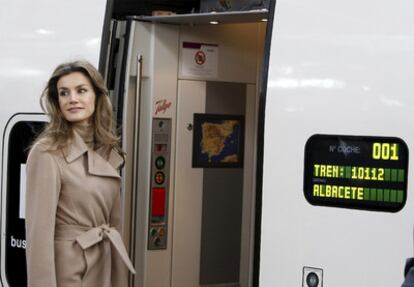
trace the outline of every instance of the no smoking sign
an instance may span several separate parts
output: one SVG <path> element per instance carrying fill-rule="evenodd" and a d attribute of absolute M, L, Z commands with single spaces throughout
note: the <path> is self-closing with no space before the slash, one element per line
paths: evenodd
<path fill-rule="evenodd" d="M 206 60 L 206 56 L 204 52 L 200 50 L 196 52 L 194 57 L 196 64 L 201 65 L 203 65 L 204 64 Z"/>
<path fill-rule="evenodd" d="M 187 42 L 183 42 L 181 49 L 180 75 L 184 77 L 199 78 L 217 78 L 218 72 L 218 55 L 219 49 L 218 44 L 206 43 Z"/>

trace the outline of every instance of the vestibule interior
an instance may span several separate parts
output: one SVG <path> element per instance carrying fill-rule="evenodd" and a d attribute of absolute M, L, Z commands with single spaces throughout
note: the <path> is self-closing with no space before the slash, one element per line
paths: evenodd
<path fill-rule="evenodd" d="M 125 122 L 125 133 L 129 142 L 133 142 L 134 131 L 138 131 L 135 144 L 127 145 L 127 153 L 136 155 L 137 169 L 132 168 L 132 158 L 127 161 L 125 176 L 127 198 L 132 198 L 136 203 L 129 216 L 130 244 L 137 271 L 133 286 L 158 287 L 231 286 L 251 286 L 253 259 L 256 153 L 256 138 L 261 67 L 263 58 L 266 23 L 261 21 L 212 25 L 180 23 L 170 24 L 136 20 L 131 24 L 128 65 L 129 69 Z M 243 167 L 193 167 L 193 139 L 195 126 L 194 113 L 210 115 L 235 115 L 244 118 L 243 149 Z M 158 234 L 152 227 L 153 211 L 152 196 L 154 169 L 153 143 L 154 139 L 153 126 L 154 119 L 166 120 L 171 124 L 170 147 L 167 174 L 168 186 L 165 196 L 165 226 L 162 230 L 164 241 L 154 244 Z"/>

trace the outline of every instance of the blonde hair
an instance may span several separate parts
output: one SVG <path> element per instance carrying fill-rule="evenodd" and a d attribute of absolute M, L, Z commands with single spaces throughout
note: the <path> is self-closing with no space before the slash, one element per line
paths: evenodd
<path fill-rule="evenodd" d="M 44 89 L 40 99 L 40 105 L 49 118 L 49 122 L 43 131 L 36 140 L 46 144 L 51 149 L 65 149 L 69 144 L 73 135 L 72 124 L 66 120 L 59 107 L 59 101 L 58 96 L 57 83 L 61 77 L 76 72 L 80 72 L 90 80 L 96 96 L 95 105 L 95 111 L 92 116 L 92 128 L 96 147 L 104 147 L 108 153 L 113 147 L 122 155 L 122 151 L 119 145 L 119 138 L 113 133 L 112 112 L 112 105 L 109 98 L 109 93 L 101 75 L 92 64 L 86 61 L 75 61 L 61 64 L 57 66 Z"/>

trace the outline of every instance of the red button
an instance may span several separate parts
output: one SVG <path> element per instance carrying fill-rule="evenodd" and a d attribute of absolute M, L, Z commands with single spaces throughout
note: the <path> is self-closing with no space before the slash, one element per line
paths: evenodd
<path fill-rule="evenodd" d="M 165 175 L 164 173 L 159 171 L 160 172 L 156 172 L 154 176 L 154 180 L 156 184 L 157 183 L 159 185 L 163 184 L 165 180 Z"/>
<path fill-rule="evenodd" d="M 152 194 L 151 211 L 152 217 L 163 217 L 165 214 L 165 208 L 166 192 L 165 188 L 153 188 L 152 190 Z"/>

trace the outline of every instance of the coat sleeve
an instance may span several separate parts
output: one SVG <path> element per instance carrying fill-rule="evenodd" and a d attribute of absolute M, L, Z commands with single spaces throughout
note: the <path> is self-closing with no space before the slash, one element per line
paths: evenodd
<path fill-rule="evenodd" d="M 111 274 L 112 286 L 127 287 L 128 285 L 128 270 L 125 264 L 122 260 L 115 248 L 111 248 L 112 255 L 111 253 L 112 262 L 111 266 L 112 266 Z M 121 197 L 120 192 L 117 192 L 112 209 L 110 217 L 110 222 L 111 226 L 116 228 L 122 236 L 122 224 L 121 201 Z"/>
<path fill-rule="evenodd" d="M 26 170 L 27 174 L 26 189 L 26 235 L 27 245 L 26 249 L 27 275 L 28 287 L 57 287 L 56 279 L 54 249 L 54 236 L 57 204 L 61 185 L 60 170 L 55 158 L 51 153 L 46 151 L 38 144 L 31 149 L 27 162 Z"/>

